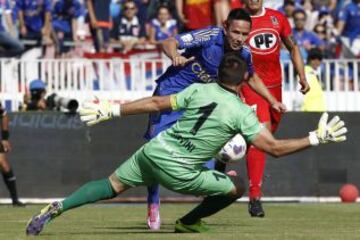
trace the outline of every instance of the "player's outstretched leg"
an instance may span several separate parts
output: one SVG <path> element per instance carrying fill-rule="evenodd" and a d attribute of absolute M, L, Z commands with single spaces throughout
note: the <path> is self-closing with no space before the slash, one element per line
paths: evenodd
<path fill-rule="evenodd" d="M 160 206 L 159 189 L 160 189 L 159 184 L 155 184 L 153 185 L 148 187 L 148 196 L 147 200 L 148 206 L 148 212 L 147 223 L 148 227 L 152 230 L 156 230 L 160 229 L 161 222 L 159 208 L 160 210 Z"/>
<path fill-rule="evenodd" d="M 263 175 L 265 164 L 265 160 L 266 158 L 265 153 L 259 150 L 252 146 L 251 146 L 248 152 L 246 160 L 247 160 L 247 169 L 249 180 L 249 199 L 250 199 L 248 208 L 249 214 L 253 217 L 264 217 L 265 215 L 260 199 L 261 197 L 261 188 Z"/>
<path fill-rule="evenodd" d="M 28 223 L 26 229 L 26 235 L 38 235 L 43 229 L 45 225 L 65 211 L 81 206 L 85 204 L 92 203 L 97 201 L 106 199 L 110 199 L 114 197 L 119 193 L 125 190 L 125 189 L 116 190 L 116 192 L 115 191 L 109 179 L 104 179 L 100 180 L 94 181 L 88 183 L 84 185 L 72 194 L 62 202 L 54 202 L 50 204 L 41 210 L 40 213 L 33 216 Z"/>
<path fill-rule="evenodd" d="M 210 231 L 208 227 L 207 227 L 205 222 L 201 220 L 201 219 L 212 215 L 229 206 L 244 194 L 245 190 L 245 185 L 243 180 L 239 176 L 235 177 L 231 176 L 232 181 L 234 182 L 235 188 L 229 195 L 223 196 L 211 196 L 205 197 L 203 201 L 186 215 L 176 221 L 175 226 L 175 232 L 180 233 L 198 233 Z"/>

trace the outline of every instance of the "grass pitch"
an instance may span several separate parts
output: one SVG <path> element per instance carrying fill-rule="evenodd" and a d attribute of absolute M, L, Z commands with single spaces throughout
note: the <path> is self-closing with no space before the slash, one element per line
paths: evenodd
<path fill-rule="evenodd" d="M 173 234 L 175 220 L 192 208 L 195 204 L 162 204 L 161 212 L 162 216 L 162 230 L 155 232 L 147 230 L 145 225 L 146 205 L 142 204 L 135 205 L 123 204 L 100 204 L 98 205 L 89 205 L 66 213 L 46 226 L 45 230 L 36 239 L 64 239 L 68 240 L 75 239 L 89 239 L 93 240 L 104 239 L 127 239 L 131 240 L 144 239 L 179 239 L 183 240 L 190 239 L 208 239 L 225 240 L 229 239 L 254 240 L 265 239 L 288 240 L 331 240 L 360 239 L 360 204 L 264 204 L 266 212 L 266 218 L 258 219 L 249 217 L 246 204 L 235 204 L 214 216 L 206 219 L 213 232 L 201 234 Z M 29 218 L 43 206 L 34 205 L 23 208 L 14 208 L 10 206 L 0 206 L 0 240 L 34 239 L 35 238 L 25 236 L 25 226 Z"/>

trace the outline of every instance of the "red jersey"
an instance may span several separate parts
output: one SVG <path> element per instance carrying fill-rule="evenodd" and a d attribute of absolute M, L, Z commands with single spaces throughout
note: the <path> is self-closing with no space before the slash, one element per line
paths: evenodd
<path fill-rule="evenodd" d="M 248 38 L 247 43 L 251 50 L 253 58 L 253 62 L 255 71 L 263 81 L 267 87 L 271 87 L 280 86 L 282 82 L 280 59 L 280 52 L 282 45 L 281 39 L 288 37 L 292 33 L 290 25 L 286 17 L 281 12 L 268 8 L 264 8 L 262 14 L 258 16 L 251 16 L 252 22 L 252 28 Z"/>

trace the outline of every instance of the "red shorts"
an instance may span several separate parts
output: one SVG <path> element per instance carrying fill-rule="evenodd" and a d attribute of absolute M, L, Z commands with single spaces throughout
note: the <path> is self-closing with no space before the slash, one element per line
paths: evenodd
<path fill-rule="evenodd" d="M 248 84 L 244 84 L 240 91 L 241 96 L 244 102 L 248 105 L 256 109 L 256 113 L 260 122 L 263 123 L 268 122 L 271 124 L 271 128 L 272 132 L 276 131 L 281 120 L 282 114 L 273 109 L 269 103 L 261 96 L 256 93 Z M 282 102 L 282 89 L 280 85 L 279 87 L 269 88 L 269 92 L 280 102 Z"/>

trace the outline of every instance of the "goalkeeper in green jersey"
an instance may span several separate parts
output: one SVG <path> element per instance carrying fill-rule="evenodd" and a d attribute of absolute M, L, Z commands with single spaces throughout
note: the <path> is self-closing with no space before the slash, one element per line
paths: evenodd
<path fill-rule="evenodd" d="M 151 97 L 120 105 L 112 105 L 107 101 L 101 101 L 96 104 L 89 104 L 80 111 L 81 119 L 89 126 L 116 116 L 121 116 L 153 112 L 165 110 L 184 110 L 184 114 L 176 124 L 144 145 L 126 161 L 118 167 L 110 177 L 87 183 L 61 202 L 54 202 L 42 209 L 40 213 L 32 217 L 26 228 L 26 234 L 31 235 L 36 235 L 40 233 L 45 225 L 59 215 L 71 209 L 100 200 L 111 199 L 130 188 L 142 185 L 148 186 L 155 183 L 159 183 L 169 189 L 180 193 L 205 196 L 203 201 L 189 213 L 176 221 L 175 226 L 175 232 L 204 232 L 208 230 L 202 219 L 214 214 L 228 206 L 242 196 L 245 190 L 244 182 L 240 177 L 228 176 L 223 173 L 203 167 L 204 163 L 214 156 L 229 139 L 239 132 L 247 142 L 264 151 L 274 156 L 281 156 L 323 143 L 334 142 L 340 142 L 346 140 L 344 122 L 335 116 L 328 124 L 326 112 L 320 119 L 318 129 L 304 138 L 281 140 L 276 140 L 267 129 L 261 126 L 252 110 L 240 100 L 236 90 L 247 76 L 246 63 L 235 53 L 229 53 L 224 56 L 219 67 L 217 83 L 203 84 L 193 84 L 184 90 L 174 95 Z"/>

